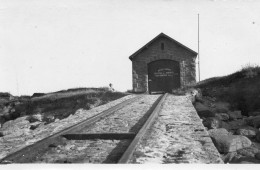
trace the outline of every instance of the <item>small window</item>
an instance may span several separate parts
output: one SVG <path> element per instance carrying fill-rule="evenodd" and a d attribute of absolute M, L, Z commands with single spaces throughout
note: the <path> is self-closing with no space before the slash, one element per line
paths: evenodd
<path fill-rule="evenodd" d="M 164 43 L 161 43 L 161 50 L 164 50 Z"/>

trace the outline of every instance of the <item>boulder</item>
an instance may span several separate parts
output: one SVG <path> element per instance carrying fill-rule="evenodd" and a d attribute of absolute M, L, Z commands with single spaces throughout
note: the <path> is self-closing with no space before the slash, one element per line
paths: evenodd
<path fill-rule="evenodd" d="M 2 125 L 2 129 L 5 129 L 12 126 L 14 121 L 12 120 L 10 120 L 6 122 Z"/>
<path fill-rule="evenodd" d="M 192 102 L 193 104 L 197 101 L 195 100 L 199 101 L 201 101 L 199 100 L 203 98 L 202 97 L 201 90 L 199 89 L 191 89 L 193 88 L 189 89 L 186 91 L 186 94 Z"/>
<path fill-rule="evenodd" d="M 209 117 L 214 117 L 215 115 L 209 108 L 201 103 L 197 102 L 196 102 L 194 106 L 195 106 L 196 109 L 199 116 L 202 117 L 206 118 Z"/>
<path fill-rule="evenodd" d="M 238 129 L 237 128 L 236 134 L 239 135 L 245 136 L 248 137 L 252 138 L 250 137 L 255 137 L 257 132 L 257 129 L 254 128 L 250 126 L 246 126 L 242 127 Z"/>
<path fill-rule="evenodd" d="M 252 111 L 254 112 L 250 112 L 249 111 L 248 116 L 260 116 L 260 111 Z"/>
<path fill-rule="evenodd" d="M 230 104 L 225 102 L 218 102 L 214 103 L 215 105 L 214 112 L 217 113 L 228 113 L 230 106 Z"/>
<path fill-rule="evenodd" d="M 259 128 L 260 126 L 260 116 L 250 116 L 250 117 L 245 119 L 245 121 L 249 126 L 253 126 L 255 128 Z"/>
<path fill-rule="evenodd" d="M 42 121 L 43 119 L 43 115 L 41 114 L 37 114 L 29 116 L 27 120 L 31 123 L 39 121 Z"/>
<path fill-rule="evenodd" d="M 230 120 L 229 119 L 229 115 L 226 113 L 216 113 L 215 117 L 216 117 L 221 120 L 226 121 Z"/>
<path fill-rule="evenodd" d="M 253 157 L 249 156 L 245 156 L 245 157 L 236 158 L 231 161 L 230 163 L 234 163 L 245 164 L 259 164 L 260 162 L 260 160 L 257 159 Z"/>
<path fill-rule="evenodd" d="M 50 123 L 54 122 L 55 121 L 55 117 L 52 115 L 44 115 L 43 118 L 42 122 L 43 121 L 47 123 L 47 124 Z M 73 115 L 71 113 L 71 115 L 69 117 Z"/>
<path fill-rule="evenodd" d="M 27 116 L 23 117 L 21 117 L 14 120 L 11 120 L 4 123 L 2 129 L 1 129 L 4 135 L 13 134 L 21 134 L 23 130 L 30 127 L 30 124 L 28 120 L 27 121 Z"/>
<path fill-rule="evenodd" d="M 228 112 L 228 113 L 230 120 L 242 119 L 243 118 L 241 112 L 242 111 L 233 111 L 231 112 L 232 111 Z"/>
<path fill-rule="evenodd" d="M 228 125 L 231 131 L 232 128 L 232 130 L 236 130 L 240 128 L 241 127 L 246 125 L 246 122 L 244 120 L 240 119 L 238 120 L 236 120 L 227 122 Z"/>
<path fill-rule="evenodd" d="M 226 154 L 221 157 L 225 164 L 226 163 L 230 162 L 237 156 L 237 152 L 230 152 Z"/>
<path fill-rule="evenodd" d="M 11 120 L 11 114 L 10 113 L 6 113 L 3 115 L 2 116 L 5 120 L 6 121 Z"/>
<path fill-rule="evenodd" d="M 222 128 L 223 128 L 227 130 L 228 131 L 232 130 L 231 129 L 230 125 L 227 123 L 223 121 L 222 120 L 221 127 Z"/>
<path fill-rule="evenodd" d="M 210 129 L 208 132 L 210 137 L 213 137 L 223 135 L 228 135 L 229 133 L 227 130 L 223 128 L 218 128 L 220 129 Z"/>
<path fill-rule="evenodd" d="M 209 129 L 216 129 L 221 127 L 221 122 L 222 124 L 221 120 L 217 119 L 219 118 L 211 117 L 209 117 L 204 120 L 203 121 L 203 125 Z"/>
<path fill-rule="evenodd" d="M 0 129 L 5 122 L 6 121 L 4 117 L 2 116 L 0 116 Z"/>
<path fill-rule="evenodd" d="M 241 149 L 252 146 L 251 145 L 251 142 L 247 137 L 238 135 L 220 135 L 212 137 L 212 140 L 214 143 L 219 152 L 222 153 L 234 152 L 240 149 Z"/>
<path fill-rule="evenodd" d="M 257 148 L 253 147 L 253 143 L 251 147 L 241 149 L 237 151 L 238 154 L 243 156 L 247 156 L 254 157 L 256 153 L 258 153 L 259 150 Z"/>
<path fill-rule="evenodd" d="M 33 130 L 39 127 L 39 126 L 45 124 L 42 122 L 38 122 L 40 121 L 32 123 L 30 125 L 30 130 Z"/>
<path fill-rule="evenodd" d="M 20 117 L 20 113 L 18 112 L 13 112 L 11 113 L 10 111 L 10 117 L 12 120 L 17 118 Z"/>
<path fill-rule="evenodd" d="M 20 117 L 14 120 L 13 122 L 14 126 L 24 127 L 22 126 L 25 125 L 26 125 L 30 122 L 27 120 L 28 116 L 23 116 L 25 117 Z"/>
<path fill-rule="evenodd" d="M 197 90 L 193 90 L 195 91 L 193 92 L 195 97 L 195 101 L 202 101 L 202 97 L 203 99 L 202 94 L 200 89 L 195 89 Z"/>
<path fill-rule="evenodd" d="M 260 142 L 260 132 L 257 132 L 256 137 L 257 142 Z"/>
<path fill-rule="evenodd" d="M 255 158 L 259 160 L 260 160 L 260 152 L 259 152 L 255 154 Z"/>

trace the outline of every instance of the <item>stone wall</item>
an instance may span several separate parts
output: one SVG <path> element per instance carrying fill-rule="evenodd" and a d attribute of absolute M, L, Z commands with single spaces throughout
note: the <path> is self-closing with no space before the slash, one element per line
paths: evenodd
<path fill-rule="evenodd" d="M 156 60 L 165 59 L 174 60 L 179 62 L 180 66 L 180 75 L 181 87 L 184 87 L 188 85 L 192 84 L 196 82 L 196 65 L 195 63 L 196 55 L 190 51 L 186 49 L 180 45 L 165 37 L 160 37 L 152 43 L 135 56 L 132 60 L 132 73 L 133 91 L 136 92 L 148 92 L 148 69 L 147 65 L 151 62 Z M 164 43 L 164 50 L 161 49 L 161 43 Z"/>

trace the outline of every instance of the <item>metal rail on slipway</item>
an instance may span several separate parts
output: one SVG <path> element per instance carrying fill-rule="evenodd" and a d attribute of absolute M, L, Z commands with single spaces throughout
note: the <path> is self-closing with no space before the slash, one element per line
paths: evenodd
<path fill-rule="evenodd" d="M 127 148 L 120 157 L 120 159 L 116 162 L 121 164 L 128 163 L 132 156 L 136 148 L 140 142 L 143 138 L 147 130 L 151 126 L 159 112 L 164 101 L 167 95 L 168 94 L 164 94 L 159 97 L 145 114 L 149 115 L 147 119 L 138 132 L 136 133 L 128 132 L 130 133 L 94 133 L 82 134 L 76 133 L 96 122 L 105 118 L 114 113 L 120 109 L 140 99 L 144 96 L 143 95 L 139 95 L 133 98 L 129 99 L 110 108 L 96 115 L 73 126 L 67 128 L 59 132 L 41 140 L 16 152 L 13 153 L 0 160 L 0 163 L 24 163 L 29 162 L 35 158 L 40 157 L 45 150 L 52 146 L 54 147 L 62 143 L 62 139 L 65 138 L 68 140 L 79 140 L 102 139 L 122 140 L 126 139 L 131 141 Z"/>
<path fill-rule="evenodd" d="M 81 122 L 77 124 L 67 128 L 61 131 L 41 140 L 31 145 L 27 146 L 22 149 L 8 155 L 0 160 L 0 163 L 4 164 L 7 163 L 21 163 L 28 162 L 31 158 L 36 157 L 40 154 L 39 153 L 45 150 L 51 145 L 55 145 L 60 142 L 62 136 L 68 134 L 70 134 L 74 132 L 84 128 L 98 121 L 99 120 L 112 114 L 118 110 L 143 97 L 143 95 L 139 95 L 137 96 L 122 102 L 100 113 Z"/>
<path fill-rule="evenodd" d="M 120 159 L 118 162 L 118 163 L 123 164 L 128 163 L 128 162 L 131 158 L 136 148 L 144 136 L 147 130 L 150 128 L 161 109 L 161 107 L 167 96 L 167 92 L 166 94 L 162 95 L 153 105 L 150 110 L 147 111 L 151 113 L 147 120 L 139 131 L 136 135 L 135 137 Z"/>

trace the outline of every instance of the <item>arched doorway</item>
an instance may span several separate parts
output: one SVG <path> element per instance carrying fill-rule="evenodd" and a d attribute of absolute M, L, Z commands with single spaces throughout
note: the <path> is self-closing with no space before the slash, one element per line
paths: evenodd
<path fill-rule="evenodd" d="M 180 66 L 179 62 L 171 60 L 165 59 L 161 59 L 163 60 L 158 60 L 148 63 L 148 86 L 150 95 L 153 92 L 159 92 L 161 93 L 166 92 L 170 92 L 173 90 L 171 89 L 176 89 L 180 87 Z"/>

